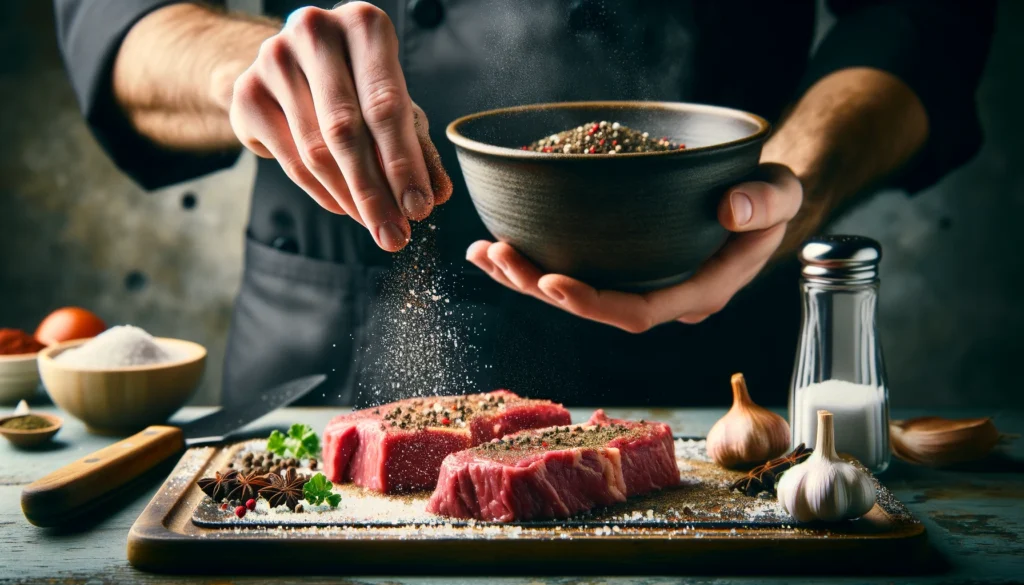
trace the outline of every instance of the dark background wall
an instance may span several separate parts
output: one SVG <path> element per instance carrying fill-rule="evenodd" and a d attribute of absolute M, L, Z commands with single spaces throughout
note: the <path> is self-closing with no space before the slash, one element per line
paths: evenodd
<path fill-rule="evenodd" d="M 155 193 L 144 193 L 120 174 L 97 147 L 80 118 L 56 51 L 50 2 L 44 0 L 0 1 L 0 326 L 32 329 L 45 314 L 58 306 L 77 305 L 95 310 L 111 324 L 132 322 L 158 335 L 194 339 L 210 348 L 209 370 L 195 403 L 216 403 L 226 327 L 240 272 L 242 234 L 254 164 L 245 156 L 234 169 Z M 885 250 L 880 318 L 894 405 L 935 405 L 1024 406 L 1024 395 L 1017 381 L 1017 361 L 1022 349 L 1024 264 L 1019 260 L 1024 234 L 1019 217 L 1024 217 L 1024 37 L 1024 1 L 1004 0 L 1000 6 L 998 33 L 979 96 L 987 142 L 980 156 L 932 189 L 912 199 L 894 191 L 881 194 L 840 221 L 832 230 L 877 237 Z"/>

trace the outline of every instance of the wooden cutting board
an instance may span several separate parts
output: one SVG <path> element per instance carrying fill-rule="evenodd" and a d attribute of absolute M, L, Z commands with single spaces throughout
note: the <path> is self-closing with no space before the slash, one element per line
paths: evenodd
<path fill-rule="evenodd" d="M 720 469 L 706 459 L 702 440 L 677 440 L 677 453 L 683 484 L 677 488 L 642 497 L 569 520 L 507 524 L 449 520 L 430 515 L 423 510 L 428 493 L 389 497 L 348 485 L 338 487 L 343 499 L 337 510 L 317 509 L 300 513 L 267 509 L 264 503 L 241 519 L 207 499 L 195 481 L 223 468 L 243 450 L 263 448 L 259 441 L 189 450 L 132 527 L 128 541 L 128 560 L 137 568 L 154 572 L 207 573 L 464 574 L 808 573 L 914 572 L 927 560 L 924 527 L 877 481 L 878 503 L 868 515 L 856 521 L 819 526 L 794 524 L 771 497 L 752 498 L 727 489 L 741 474 Z"/>

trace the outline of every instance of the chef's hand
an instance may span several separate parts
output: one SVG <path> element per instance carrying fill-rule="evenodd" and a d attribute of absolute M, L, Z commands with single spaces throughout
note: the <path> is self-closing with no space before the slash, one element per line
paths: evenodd
<path fill-rule="evenodd" d="M 733 233 L 725 245 L 699 268 L 691 278 L 677 285 L 641 294 L 596 289 L 568 276 L 543 273 L 508 244 L 477 241 L 467 250 L 467 259 L 505 286 L 537 298 L 581 317 L 615 326 L 630 332 L 640 333 L 660 324 L 674 320 L 694 325 L 721 310 L 737 292 L 754 278 L 776 251 L 783 239 L 789 221 L 794 218 L 802 203 L 803 190 L 800 182 L 787 166 L 763 163 L 761 170 L 765 180 L 742 183 L 728 190 L 718 207 L 718 219 L 725 228 Z"/>
<path fill-rule="evenodd" d="M 395 252 L 405 246 L 410 237 L 409 219 L 422 220 L 451 196 L 452 184 L 429 137 L 426 115 L 410 99 L 398 57 L 398 42 L 393 25 L 383 11 L 365 2 L 352 2 L 330 11 L 306 6 L 292 14 L 281 31 L 263 43 L 255 61 L 235 81 L 231 97 L 230 122 L 241 143 L 261 157 L 277 159 L 288 176 L 324 208 L 338 214 L 347 214 L 368 229 L 382 249 Z"/>

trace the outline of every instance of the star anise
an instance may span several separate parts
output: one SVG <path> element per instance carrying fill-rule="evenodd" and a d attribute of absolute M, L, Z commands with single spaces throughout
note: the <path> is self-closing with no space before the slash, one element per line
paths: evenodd
<path fill-rule="evenodd" d="M 768 492 L 774 496 L 776 495 L 776 479 L 782 472 L 807 459 L 811 454 L 813 450 L 801 443 L 792 452 L 779 458 L 771 460 L 749 471 L 747 475 L 733 483 L 730 487 L 731 490 L 738 490 L 752 497 L 762 492 Z"/>
<path fill-rule="evenodd" d="M 229 494 L 234 488 L 236 484 L 237 471 L 233 470 L 226 473 L 216 472 L 214 477 L 210 478 L 203 478 L 197 481 L 199 488 L 216 502 L 219 502 L 227 498 Z"/>
<path fill-rule="evenodd" d="M 235 483 L 233 488 L 228 492 L 228 499 L 238 501 L 244 503 L 248 500 L 256 498 L 259 490 L 269 485 L 269 481 L 265 475 L 261 475 L 258 471 L 252 471 L 248 473 L 238 473 L 235 478 Z"/>
<path fill-rule="evenodd" d="M 275 508 L 281 505 L 285 505 L 290 509 L 294 511 L 299 502 L 304 496 L 303 488 L 306 482 L 305 476 L 298 476 L 294 468 L 288 468 L 284 475 L 268 474 L 269 485 L 259 490 L 259 495 L 265 499 L 271 508 Z"/>

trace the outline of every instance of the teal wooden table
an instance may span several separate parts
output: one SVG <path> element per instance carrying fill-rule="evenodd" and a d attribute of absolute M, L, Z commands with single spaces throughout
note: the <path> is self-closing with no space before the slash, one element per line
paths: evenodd
<path fill-rule="evenodd" d="M 935 562 L 928 574 L 912 577 L 773 577 L 685 576 L 592 578 L 555 577 L 475 578 L 401 578 L 345 576 L 319 577 L 272 577 L 273 583 L 313 585 L 320 583 L 366 584 L 497 585 L 597 584 L 608 585 L 663 585 L 679 583 L 725 584 L 738 583 L 867 583 L 1004 583 L 1024 580 L 1024 443 L 1019 440 L 1005 449 L 1005 456 L 979 470 L 942 471 L 912 467 L 897 461 L 881 478 L 926 526 Z M 82 425 L 68 416 L 52 448 L 44 451 L 20 452 L 2 440 L 0 446 L 0 582 L 100 583 L 267 583 L 268 577 L 211 578 L 155 575 L 135 571 L 126 560 L 125 545 L 129 529 L 164 478 L 152 477 L 118 502 L 119 508 L 70 530 L 42 529 L 29 525 L 20 512 L 20 488 L 47 473 L 114 441 L 86 433 Z M 610 415 L 668 421 L 677 433 L 702 437 L 723 411 L 694 409 L 610 409 Z M 255 433 L 301 421 L 321 429 L 335 411 L 324 409 L 287 409 L 270 414 L 246 429 Z M 1024 434 L 1024 412 L 977 412 L 964 411 L 928 413 L 954 417 L 993 415 L 1001 432 Z M 196 408 L 184 409 L 175 420 L 186 421 L 208 410 Z M 225 565 L 251 563 L 255 559 L 224 559 Z M 576 419 L 585 418 L 592 411 L 578 408 L 573 414 Z M 925 414 L 918 412 L 895 411 L 896 418 Z M 260 562 L 285 563 L 287 559 L 266 559 Z M 870 563 L 872 559 L 850 559 L 855 563 Z"/>

